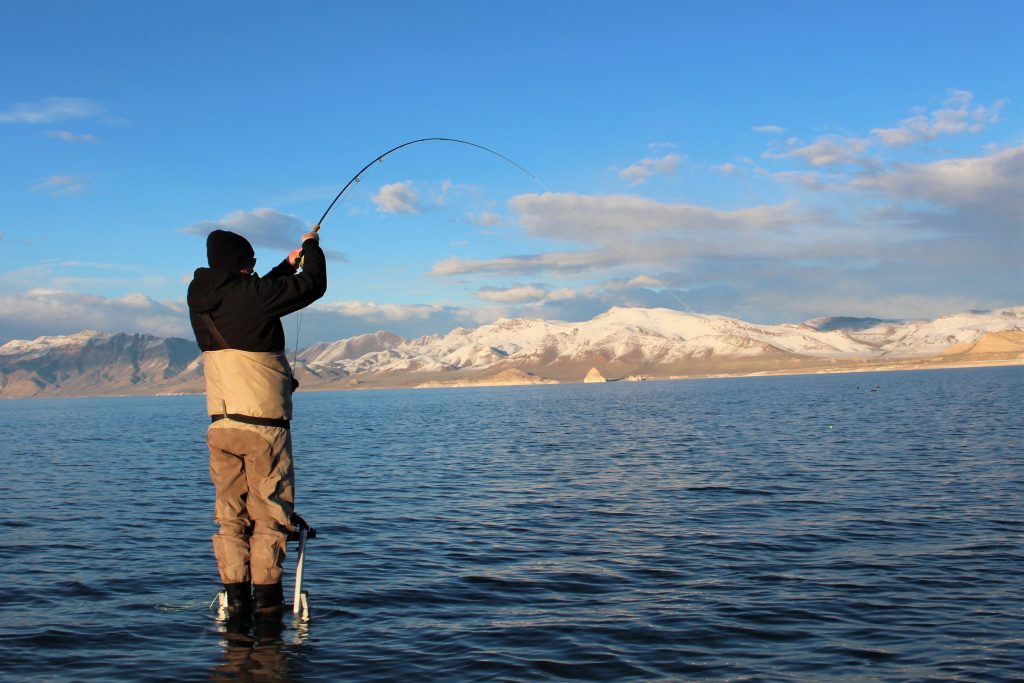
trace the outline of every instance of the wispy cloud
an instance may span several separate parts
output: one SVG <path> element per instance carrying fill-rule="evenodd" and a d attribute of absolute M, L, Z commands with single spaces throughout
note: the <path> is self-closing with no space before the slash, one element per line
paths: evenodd
<path fill-rule="evenodd" d="M 922 164 L 900 164 L 885 172 L 864 176 L 849 183 L 854 189 L 875 192 L 894 199 L 908 201 L 924 201 L 938 206 L 953 207 L 977 207 L 987 214 L 998 213 L 1024 222 L 1024 145 L 980 157 L 954 158 Z"/>
<path fill-rule="evenodd" d="M 6 110 L 0 110 L 0 123 L 44 124 L 67 119 L 95 117 L 103 112 L 102 107 L 93 101 L 83 98 L 52 97 L 31 103 L 16 103 Z"/>
<path fill-rule="evenodd" d="M 989 106 L 973 105 L 973 93 L 965 90 L 949 90 L 941 108 L 930 112 L 922 111 L 901 121 L 895 128 L 875 128 L 870 132 L 885 145 L 891 147 L 904 147 L 918 142 L 931 140 L 943 134 L 972 133 L 980 132 L 988 124 L 998 122 L 1000 111 L 1007 100 L 999 100 Z"/>
<path fill-rule="evenodd" d="M 634 195 L 584 195 L 572 193 L 519 194 L 508 201 L 510 208 L 520 215 L 522 225 L 530 235 L 591 243 L 606 243 L 610 240 L 619 241 L 625 236 L 661 232 L 686 233 L 708 231 L 753 231 L 771 229 L 811 222 L 820 217 L 800 209 L 796 201 L 731 210 L 723 210 L 697 205 L 678 203 L 664 203 Z"/>
<path fill-rule="evenodd" d="M 501 303 L 522 303 L 543 300 L 548 294 L 548 289 L 541 285 L 531 284 L 533 285 L 516 285 L 505 288 L 500 288 L 489 286 L 482 287 L 474 294 L 477 298 L 485 301 Z"/>
<path fill-rule="evenodd" d="M 40 180 L 32 187 L 32 191 L 41 194 L 47 194 L 52 197 L 57 197 L 80 193 L 84 191 L 86 187 L 86 179 L 79 176 L 55 175 L 48 178 Z"/>
<path fill-rule="evenodd" d="M 369 301 L 341 301 L 324 303 L 318 302 L 303 311 L 301 345 L 307 345 L 316 341 L 333 341 L 341 338 L 383 329 L 407 338 L 412 338 L 441 331 L 445 332 L 459 326 L 479 324 L 493 320 L 488 316 L 478 320 L 475 316 L 478 312 L 459 307 L 431 304 L 388 304 Z"/>
<path fill-rule="evenodd" d="M 616 266 L 622 262 L 622 256 L 610 250 L 593 250 L 577 252 L 554 252 L 542 254 L 511 256 L 492 259 L 465 259 L 458 257 L 451 257 L 436 263 L 428 274 L 437 277 L 448 277 L 472 274 L 497 275 L 515 275 L 542 272 L 577 273 Z"/>
<path fill-rule="evenodd" d="M 125 290 L 136 288 L 160 287 L 168 284 L 168 280 L 164 275 L 150 273 L 143 267 L 132 265 L 70 260 L 48 259 L 41 262 L 23 266 L 15 270 L 0 272 L 0 291 L 17 291 L 23 289 L 26 283 L 32 283 L 33 287 L 41 289 L 82 291 L 83 287 Z"/>
<path fill-rule="evenodd" d="M 764 158 L 782 159 L 793 158 L 802 160 L 814 167 L 830 167 L 850 165 L 865 165 L 871 163 L 864 155 L 871 145 L 871 139 L 831 135 L 826 135 L 812 143 L 801 146 L 796 139 L 792 138 L 786 142 L 789 148 L 783 151 L 769 151 L 762 154 Z"/>
<path fill-rule="evenodd" d="M 678 169 L 683 157 L 678 154 L 672 153 L 659 158 L 645 158 L 619 171 L 618 175 L 636 185 L 646 182 L 652 174 L 674 174 Z"/>
<path fill-rule="evenodd" d="M 47 132 L 47 136 L 65 141 L 66 142 L 96 142 L 99 140 L 96 137 L 90 134 L 77 134 L 64 130 L 52 130 Z"/>
<path fill-rule="evenodd" d="M 467 214 L 468 220 L 474 225 L 482 227 L 494 227 L 499 226 L 505 223 L 505 219 L 498 213 L 488 211 L 484 211 L 479 213 L 473 213 Z"/>
<path fill-rule="evenodd" d="M 753 126 L 752 131 L 758 132 L 776 134 L 784 133 L 786 129 L 780 126 L 771 124 L 755 126 Z"/>
<path fill-rule="evenodd" d="M 419 205 L 419 197 L 409 181 L 383 185 L 377 194 L 371 197 L 379 212 L 386 213 L 416 214 L 422 211 Z"/>
<path fill-rule="evenodd" d="M 764 169 L 756 169 L 755 173 L 760 176 L 765 176 L 784 183 L 791 184 L 804 189 L 815 191 L 825 191 L 828 187 L 824 177 L 821 173 L 812 171 L 793 171 L 771 172 Z"/>
<path fill-rule="evenodd" d="M 427 304 L 382 304 L 366 301 L 350 301 L 331 302 L 318 304 L 317 308 L 321 311 L 361 317 L 382 322 L 389 321 L 399 321 L 413 319 L 425 319 L 443 309 L 443 306 Z"/>
<path fill-rule="evenodd" d="M 640 287 L 660 287 L 666 284 L 663 280 L 647 275 L 640 275 L 629 279 L 615 279 L 604 283 L 601 287 L 607 290 L 616 290 Z"/>
<path fill-rule="evenodd" d="M 159 302 L 141 293 L 132 293 L 118 298 L 52 289 L 37 289 L 13 294 L 0 294 L 0 326 L 4 331 L 4 338 L 30 338 L 50 334 L 68 334 L 88 329 L 110 332 L 144 333 L 166 336 L 186 337 L 191 334 L 183 304 L 176 302 Z"/>
<path fill-rule="evenodd" d="M 261 246 L 286 252 L 298 247 L 301 242 L 301 238 L 311 227 L 294 215 L 281 212 L 272 208 L 259 208 L 246 211 L 240 210 L 229 213 L 217 220 L 201 221 L 180 229 L 184 233 L 205 237 L 212 231 L 218 229 L 227 230 L 242 235 L 255 246 Z M 337 261 L 347 261 L 347 257 L 341 252 L 325 248 L 325 254 L 331 259 Z"/>
<path fill-rule="evenodd" d="M 762 157 L 768 159 L 793 159 L 805 162 L 813 167 L 839 169 L 846 167 L 877 169 L 884 165 L 885 159 L 868 154 L 875 147 L 877 155 L 882 152 L 876 148 L 897 148 L 931 140 L 941 135 L 978 132 L 997 120 L 1006 100 L 999 100 L 990 105 L 974 105 L 972 92 L 964 90 L 949 90 L 941 108 L 930 111 L 922 110 L 891 128 L 872 128 L 869 135 L 864 137 L 830 134 L 821 136 L 812 142 L 804 144 L 797 137 L 790 137 L 784 144 L 763 153 Z M 753 129 L 781 133 L 783 129 L 767 126 L 760 126 Z"/>
<path fill-rule="evenodd" d="M 214 230 L 223 229 L 243 235 L 254 245 L 280 249 L 292 249 L 307 229 L 306 225 L 296 216 L 270 208 L 258 208 L 248 211 L 239 210 L 227 214 L 218 220 L 198 222 L 182 229 L 182 232 L 204 237 Z"/>
<path fill-rule="evenodd" d="M 489 259 L 467 259 L 453 257 L 437 262 L 428 275 L 445 278 L 474 275 L 489 277 L 518 277 L 537 274 L 570 275 L 607 272 L 614 269 L 655 267 L 662 268 L 679 268 L 697 261 L 717 264 L 727 270 L 744 261 L 757 260 L 783 263 L 805 259 L 828 258 L 846 252 L 856 253 L 865 249 L 864 239 L 852 243 L 828 241 L 833 232 L 825 227 L 786 237 L 748 235 L 740 241 L 735 234 L 722 234 L 700 239 L 669 236 L 639 241 L 620 242 L 597 249 L 571 252 L 550 252 L 537 254 L 508 256 Z"/>

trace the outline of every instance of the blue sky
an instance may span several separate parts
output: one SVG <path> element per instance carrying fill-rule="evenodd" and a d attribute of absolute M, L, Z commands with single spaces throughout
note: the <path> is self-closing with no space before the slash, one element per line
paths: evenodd
<path fill-rule="evenodd" d="M 0 341 L 93 329 L 189 336 L 183 300 L 190 273 L 205 261 L 203 237 L 214 224 L 236 230 L 253 240 L 262 271 L 279 261 L 357 169 L 390 147 L 424 136 L 456 137 L 488 146 L 531 170 L 544 186 L 497 158 L 469 147 L 434 142 L 406 148 L 367 172 L 322 226 L 322 245 L 331 252 L 329 293 L 303 317 L 302 345 L 385 329 L 410 337 L 513 315 L 581 321 L 616 305 L 662 306 L 764 322 L 795 322 L 827 314 L 913 318 L 1024 303 L 1024 5 L 1020 2 L 639 2 L 394 3 L 66 2 L 7 0 L 0 13 Z"/>

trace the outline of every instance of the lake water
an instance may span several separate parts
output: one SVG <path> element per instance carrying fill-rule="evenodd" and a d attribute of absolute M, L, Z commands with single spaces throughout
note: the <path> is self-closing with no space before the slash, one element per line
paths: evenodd
<path fill-rule="evenodd" d="M 801 680 L 1020 680 L 1024 658 L 1024 367 L 984 369 L 583 385 L 297 394 L 294 429 L 298 510 L 321 534 L 308 547 L 306 581 L 313 613 L 305 624 L 286 617 L 281 633 L 226 634 L 207 606 L 219 587 L 210 542 L 213 527 L 202 396 L 0 401 L 0 439 L 6 452 L 0 513 L 0 679 L 33 681 L 240 680 L 280 681 Z M 290 597 L 294 556 L 288 558 L 285 594 Z"/>

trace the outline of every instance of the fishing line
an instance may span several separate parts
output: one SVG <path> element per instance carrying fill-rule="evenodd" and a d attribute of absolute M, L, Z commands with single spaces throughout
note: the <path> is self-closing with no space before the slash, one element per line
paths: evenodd
<path fill-rule="evenodd" d="M 323 222 L 336 204 L 350 187 L 353 184 L 358 182 L 363 173 L 375 164 L 382 162 L 384 158 L 401 149 L 415 144 L 427 142 L 448 142 L 462 144 L 480 149 L 498 157 L 511 164 L 534 180 L 547 192 L 552 192 L 540 179 L 520 164 L 494 150 L 482 145 L 464 140 L 444 137 L 429 137 L 410 141 L 397 146 L 383 153 L 367 164 L 345 184 L 325 211 L 316 226 L 322 226 Z"/>
<path fill-rule="evenodd" d="M 360 169 L 339 191 L 314 227 L 314 232 L 319 231 L 327 217 L 335 206 L 343 197 L 353 184 L 360 182 L 361 176 L 376 164 L 382 163 L 385 158 L 404 148 L 421 143 L 432 142 L 444 142 L 460 144 L 480 149 L 497 157 L 512 165 L 531 178 L 546 192 L 552 192 L 539 178 L 523 166 L 510 158 L 486 146 L 464 140 L 445 137 L 427 137 L 406 142 L 390 149 L 376 157 Z M 293 366 L 297 365 L 297 356 L 299 345 L 299 337 L 303 311 L 299 310 L 296 320 L 295 347 L 293 354 Z"/>
<path fill-rule="evenodd" d="M 465 145 L 485 151 L 499 158 L 512 165 L 531 178 L 548 194 L 553 191 L 535 175 L 523 166 L 510 158 L 490 148 L 480 144 L 460 139 L 444 137 L 429 137 L 409 141 L 396 146 L 379 155 L 364 166 L 342 187 L 322 215 L 314 227 L 314 232 L 318 231 L 334 207 L 343 197 L 353 184 L 359 183 L 362 175 L 376 164 L 382 163 L 385 158 L 402 149 L 417 144 L 431 142 L 444 142 Z M 629 262 L 635 266 L 641 267 L 637 261 L 618 247 L 592 226 L 588 225 L 588 229 L 602 242 Z M 295 348 L 293 354 L 293 367 L 297 362 L 297 357 L 299 342 L 299 333 L 301 329 L 302 311 L 300 309 L 296 321 Z M 691 310 L 689 306 L 670 290 L 665 290 L 687 310 Z"/>

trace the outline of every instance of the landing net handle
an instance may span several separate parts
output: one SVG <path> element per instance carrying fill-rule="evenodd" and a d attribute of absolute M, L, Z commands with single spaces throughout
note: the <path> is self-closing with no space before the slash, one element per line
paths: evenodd
<path fill-rule="evenodd" d="M 293 616 L 308 616 L 308 592 L 302 589 L 302 585 L 304 569 L 305 547 L 308 540 L 316 537 L 317 533 L 315 528 L 310 527 L 299 515 L 293 513 L 292 522 L 297 529 L 289 535 L 289 540 L 298 539 L 297 564 L 295 578 L 295 586 L 293 600 Z"/>

